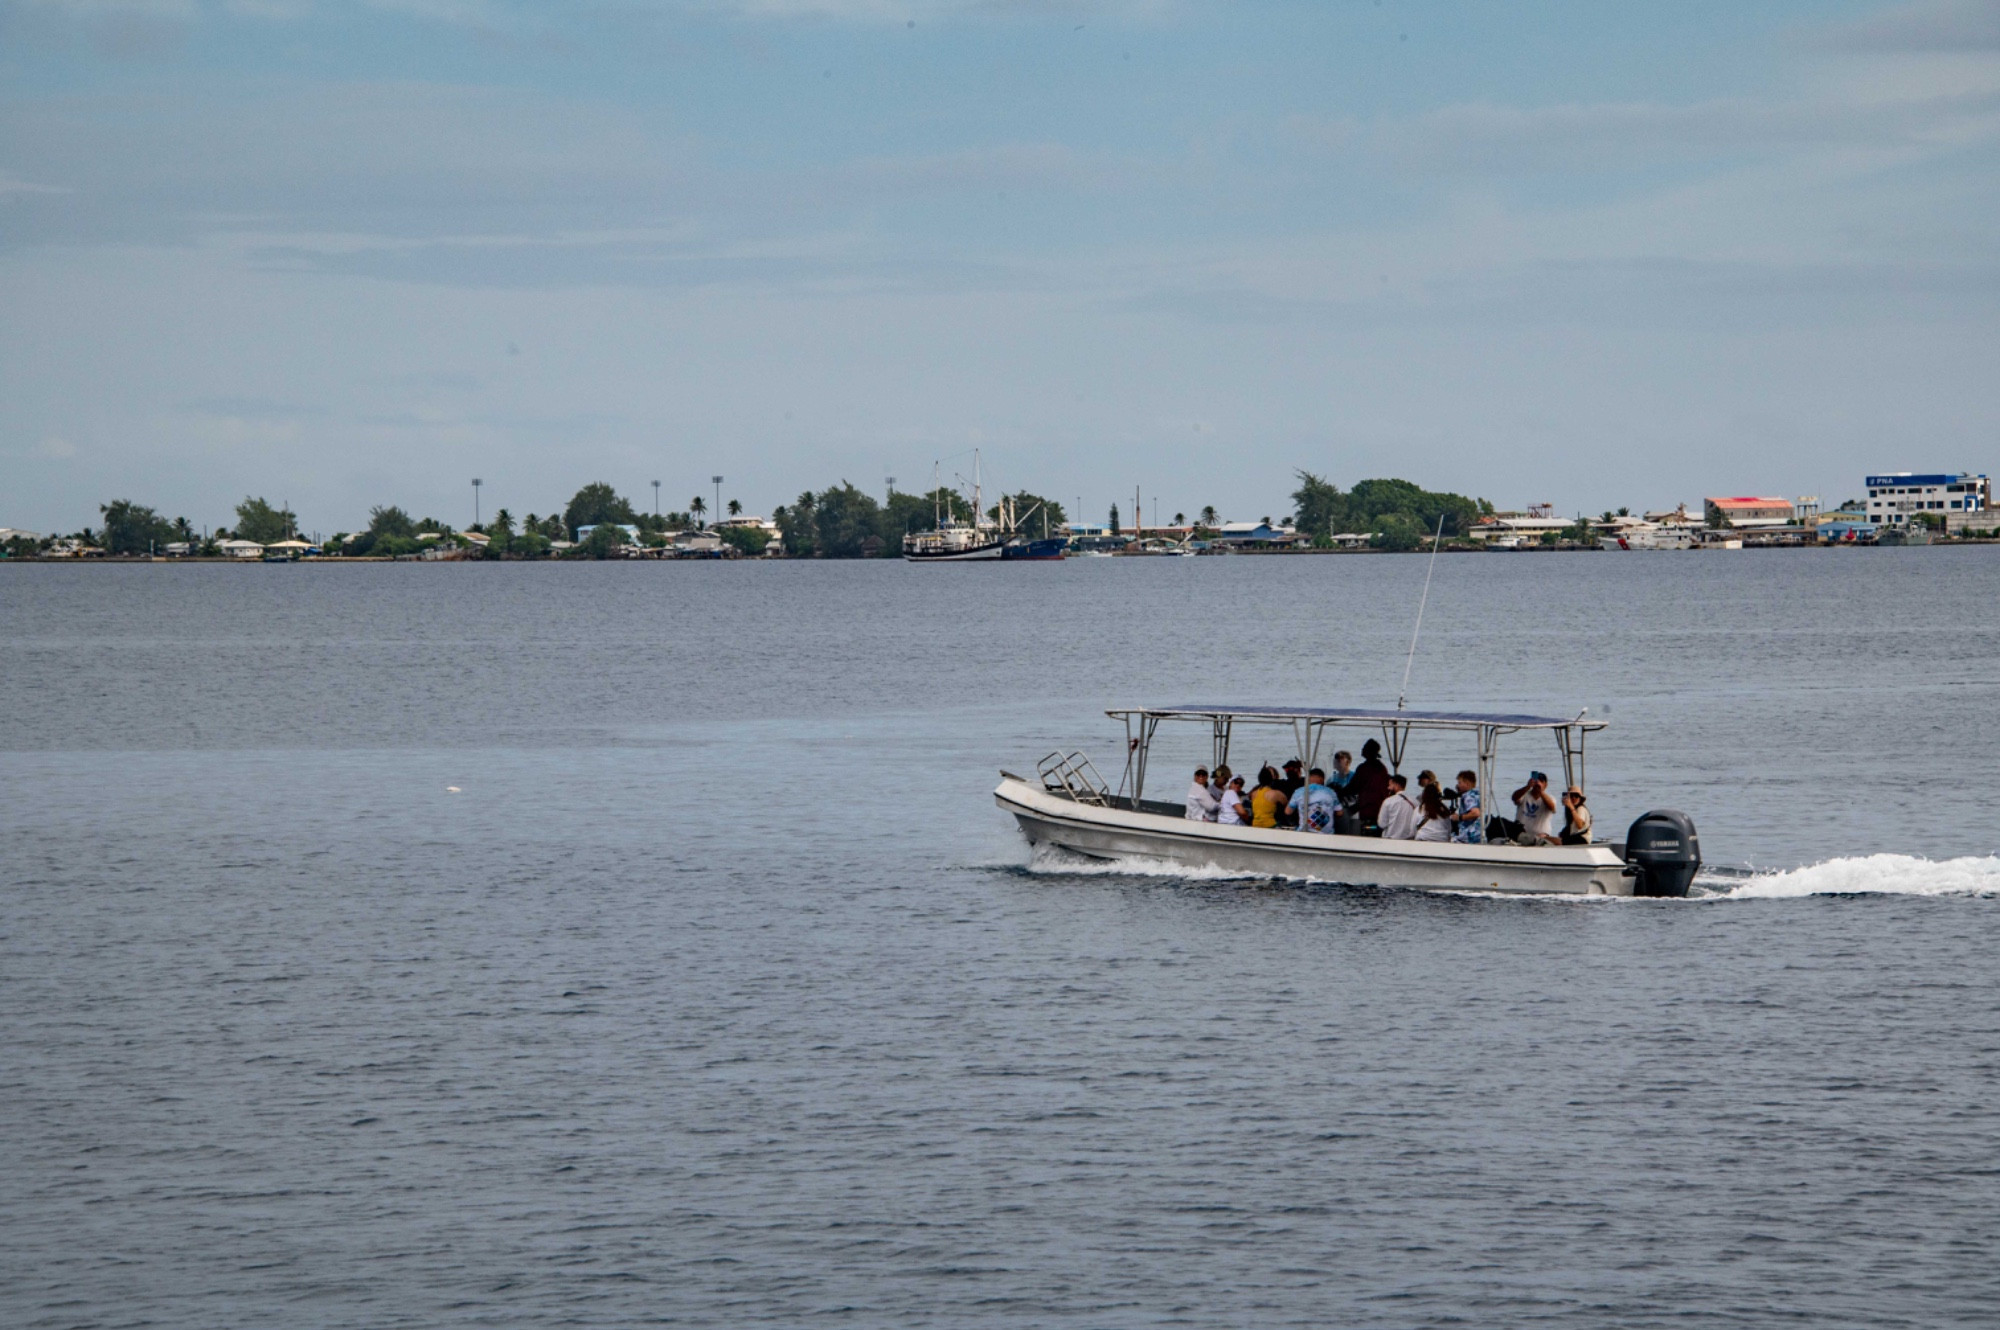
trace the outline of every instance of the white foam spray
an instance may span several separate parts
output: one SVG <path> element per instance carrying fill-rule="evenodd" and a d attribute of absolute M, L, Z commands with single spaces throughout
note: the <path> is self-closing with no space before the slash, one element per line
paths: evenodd
<path fill-rule="evenodd" d="M 1757 874 L 1717 894 L 1720 899 L 1792 898 L 1822 895 L 1881 894 L 1920 896 L 2000 896 L 2000 857 L 1965 857 L 1939 861 L 1901 854 L 1877 854 L 1868 856 L 1837 858 L 1787 871 Z"/>

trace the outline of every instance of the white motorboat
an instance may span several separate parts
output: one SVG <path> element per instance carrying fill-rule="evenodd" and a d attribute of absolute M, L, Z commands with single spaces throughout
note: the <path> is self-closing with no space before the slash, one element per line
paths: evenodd
<path fill-rule="evenodd" d="M 1625 525 L 1614 531 L 1599 538 L 1600 547 L 1607 550 L 1685 550 L 1693 547 L 1694 539 L 1689 530 L 1683 527 L 1641 522 Z"/>
<path fill-rule="evenodd" d="M 1345 883 L 1456 890 L 1619 896 L 1684 896 L 1701 862 L 1692 820 L 1679 812 L 1657 810 L 1636 820 L 1623 843 L 1525 846 L 1508 843 L 1430 842 L 1209 823 L 1187 819 L 1183 804 L 1144 799 L 1147 766 L 1157 728 L 1168 721 L 1209 727 L 1214 765 L 1224 765 L 1237 726 L 1257 725 L 1287 728 L 1305 767 L 1318 766 L 1325 732 L 1339 726 L 1379 731 L 1390 769 L 1398 769 L 1412 733 L 1442 731 L 1473 739 L 1477 777 L 1492 814 L 1496 745 L 1502 735 L 1541 730 L 1555 737 L 1566 784 L 1584 785 L 1585 737 L 1605 727 L 1604 721 L 1526 715 L 1253 706 L 1184 705 L 1110 710 L 1126 727 L 1127 765 L 1115 793 L 1080 752 L 1052 753 L 1040 763 L 1036 781 L 1004 772 L 994 798 L 1016 820 L 1029 842 L 1095 858 L 1152 860 L 1236 872 L 1312 878 Z"/>

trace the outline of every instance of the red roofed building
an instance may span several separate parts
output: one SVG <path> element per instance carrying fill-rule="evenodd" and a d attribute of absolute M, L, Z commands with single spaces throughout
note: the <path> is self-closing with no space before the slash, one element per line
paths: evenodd
<path fill-rule="evenodd" d="M 1712 497 L 1704 499 L 1707 524 L 1712 527 L 1739 527 L 1789 525 L 1794 519 L 1793 505 L 1788 499 L 1776 497 Z"/>

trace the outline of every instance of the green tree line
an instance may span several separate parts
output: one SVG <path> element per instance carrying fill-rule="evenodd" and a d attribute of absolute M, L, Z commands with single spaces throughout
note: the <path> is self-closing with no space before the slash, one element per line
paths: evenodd
<path fill-rule="evenodd" d="M 326 542 L 325 553 L 359 557 L 391 557 L 418 553 L 442 540 L 467 545 L 466 554 L 494 558 L 551 558 L 556 542 L 575 542 L 572 557 L 618 557 L 635 529 L 642 545 L 663 546 L 676 531 L 706 526 L 707 503 L 696 495 L 685 510 L 658 515 L 640 512 L 608 482 L 594 482 L 579 489 L 559 510 L 517 518 L 504 507 L 488 523 L 469 529 L 487 538 L 483 547 L 460 541 L 452 527 L 433 518 L 414 518 L 399 505 L 373 507 L 366 528 Z M 974 516 L 965 495 L 943 488 L 924 493 L 891 491 L 884 502 L 845 481 L 816 492 L 808 490 L 772 513 L 789 557 L 846 558 L 900 555 L 904 536 L 932 529 L 939 519 L 967 522 Z M 1422 545 L 1442 521 L 1445 538 L 1463 537 L 1492 504 L 1455 493 L 1429 491 L 1401 479 L 1364 479 L 1346 491 L 1314 472 L 1299 470 L 1292 498 L 1297 528 L 1324 545 L 1343 532 L 1369 532 L 1383 548 L 1408 549 Z M 154 509 L 123 498 L 101 506 L 101 529 L 77 534 L 112 554 L 145 554 L 180 541 L 212 555 L 215 541 L 233 536 L 267 545 L 298 536 L 297 518 L 288 508 L 251 495 L 235 507 L 236 528 L 217 528 L 204 546 L 185 517 L 168 520 Z M 1061 502 L 1023 490 L 995 502 L 983 516 L 1000 521 L 1006 504 L 1030 538 L 1059 529 L 1070 519 Z M 764 553 L 769 533 L 752 527 L 724 527 L 717 533 L 724 542 L 746 556 Z M 1212 529 L 1218 519 L 1212 506 L 1202 509 L 1197 525 Z M 741 504 L 731 499 L 726 507 L 731 517 L 741 513 Z"/>
<path fill-rule="evenodd" d="M 1390 549 L 1413 549 L 1423 544 L 1437 532 L 1442 518 L 1442 535 L 1447 538 L 1466 536 L 1480 516 L 1494 512 L 1491 502 L 1448 492 L 1433 492 L 1401 479 L 1365 479 L 1345 492 L 1314 472 L 1300 470 L 1296 474 L 1300 486 L 1292 493 L 1297 529 L 1323 544 L 1340 533 L 1371 533 L 1377 546 Z"/>

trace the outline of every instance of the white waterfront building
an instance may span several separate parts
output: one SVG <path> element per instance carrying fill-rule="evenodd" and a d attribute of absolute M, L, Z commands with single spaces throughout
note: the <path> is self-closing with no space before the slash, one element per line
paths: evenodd
<path fill-rule="evenodd" d="M 1948 520 L 1951 513 L 1987 509 L 1991 506 L 1990 484 L 1987 475 L 1970 473 L 1903 473 L 1872 474 L 1866 477 L 1868 521 L 1873 525 L 1906 525 L 1912 513 L 1933 511 Z"/>

